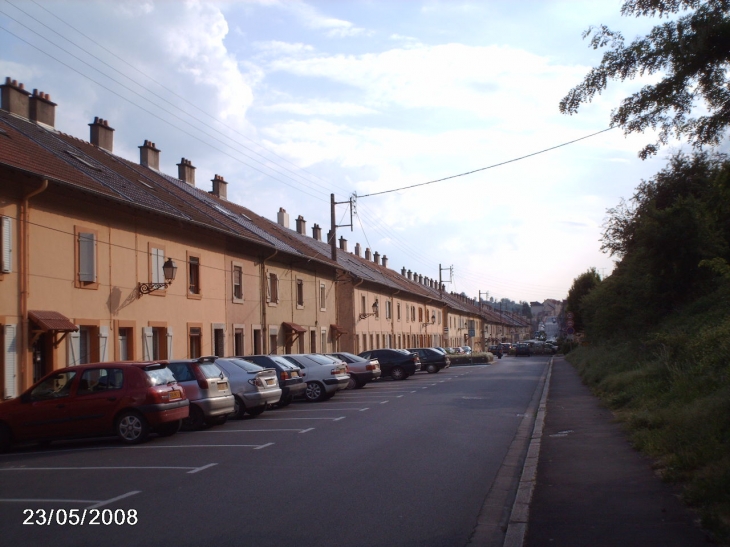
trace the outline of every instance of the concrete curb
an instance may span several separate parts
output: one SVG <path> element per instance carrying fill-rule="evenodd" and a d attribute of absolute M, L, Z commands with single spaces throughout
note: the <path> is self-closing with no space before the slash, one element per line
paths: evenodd
<path fill-rule="evenodd" d="M 529 518 L 530 505 L 535 485 L 540 448 L 546 412 L 546 405 L 552 370 L 553 358 L 551 358 L 548 365 L 548 370 L 536 417 L 533 431 L 518 488 L 506 531 L 503 547 L 522 547 L 525 540 Z"/>

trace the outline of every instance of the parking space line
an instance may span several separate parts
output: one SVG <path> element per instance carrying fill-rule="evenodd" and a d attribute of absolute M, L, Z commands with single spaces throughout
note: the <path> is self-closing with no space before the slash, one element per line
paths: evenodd
<path fill-rule="evenodd" d="M 308 428 L 306 429 L 302 430 L 298 433 L 306 433 L 315 429 L 316 428 Z"/>
<path fill-rule="evenodd" d="M 160 445 L 156 446 L 134 447 L 135 448 L 165 449 L 166 448 L 202 448 L 225 447 L 244 447 L 255 448 L 261 445 L 245 444 L 222 444 L 200 445 L 191 444 L 189 445 Z"/>
<path fill-rule="evenodd" d="M 196 468 L 190 471 L 188 471 L 188 474 L 194 474 L 204 470 L 212 467 L 218 465 L 217 463 L 211 463 L 204 466 Z"/>
<path fill-rule="evenodd" d="M 346 418 L 343 415 L 342 417 L 334 418 L 315 417 L 307 418 L 301 417 L 303 418 L 267 418 L 268 421 L 274 421 L 297 420 L 323 420 L 334 421 Z"/>
<path fill-rule="evenodd" d="M 369 408 L 363 408 L 358 410 L 360 411 L 361 412 L 369 410 Z"/>
<path fill-rule="evenodd" d="M 87 508 L 90 509 L 101 507 L 132 496 L 140 493 L 142 491 L 132 491 L 127 493 L 105 501 L 98 502 L 92 505 Z"/>
<path fill-rule="evenodd" d="M 22 467 L 0 468 L 0 472 L 3 471 L 52 471 L 75 470 L 167 470 L 184 470 L 197 469 L 192 467 L 162 466 L 101 466 L 97 467 L 86 466 L 82 467 Z M 213 466 L 217 464 L 209 464 Z"/>
<path fill-rule="evenodd" d="M 316 409 L 293 409 L 281 410 L 276 413 L 281 414 L 289 412 L 297 413 L 300 412 L 312 412 L 335 411 L 341 411 L 360 410 L 362 409 L 350 408 L 320 408 Z"/>
<path fill-rule="evenodd" d="M 255 448 L 255 450 L 259 450 L 265 448 L 269 446 L 271 446 L 275 443 L 270 443 L 272 442 L 261 445 Z"/>
<path fill-rule="evenodd" d="M 302 430 L 298 428 L 283 428 L 279 429 L 218 429 L 198 431 L 194 433 L 225 433 L 248 432 L 296 432 L 301 434 Z"/>
<path fill-rule="evenodd" d="M 382 400 L 380 404 L 385 404 L 389 402 L 390 401 L 384 400 L 383 402 Z"/>

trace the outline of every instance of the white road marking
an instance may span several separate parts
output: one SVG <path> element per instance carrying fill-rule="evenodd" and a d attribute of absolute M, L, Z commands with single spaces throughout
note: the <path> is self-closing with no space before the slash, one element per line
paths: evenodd
<path fill-rule="evenodd" d="M 306 433 L 315 429 L 316 428 L 310 428 L 302 430 L 298 433 Z"/>
<path fill-rule="evenodd" d="M 87 508 L 90 509 L 101 507 L 132 496 L 141 493 L 141 491 L 132 491 L 127 493 L 105 501 L 98 502 L 92 505 Z"/>
<path fill-rule="evenodd" d="M 381 401 L 380 405 L 381 404 L 385 404 L 389 402 L 390 401 L 384 400 L 386 401 Z"/>
<path fill-rule="evenodd" d="M 269 446 L 271 446 L 275 443 L 267 443 L 263 445 L 261 445 L 255 448 L 255 450 L 259 450 L 265 448 Z"/>
<path fill-rule="evenodd" d="M 363 408 L 358 410 L 360 411 L 361 412 L 369 410 L 369 408 Z"/>
<path fill-rule="evenodd" d="M 340 411 L 359 410 L 363 409 L 349 408 L 322 408 L 320 409 L 293 409 L 282 411 L 277 412 L 277 414 L 283 414 L 289 412 L 297 413 L 300 412 L 311 412 L 334 411 Z"/>
<path fill-rule="evenodd" d="M 343 416 L 339 417 L 333 420 L 334 421 L 339 421 L 345 419 L 345 418 L 346 417 Z"/>
<path fill-rule="evenodd" d="M 103 466 L 97 467 L 85 466 L 83 467 L 24 467 L 2 468 L 0 471 L 51 471 L 74 470 L 167 470 L 186 470 L 197 469 L 192 467 L 162 466 Z M 209 464 L 213 466 L 217 464 Z"/>
<path fill-rule="evenodd" d="M 303 431 L 297 428 L 283 428 L 279 429 L 218 429 L 199 431 L 194 433 L 223 433 L 246 432 L 296 432 L 298 433 Z"/>
<path fill-rule="evenodd" d="M 194 474 L 206 469 L 214 466 L 218 464 L 216 463 L 212 463 L 201 467 L 199 467 L 188 472 L 188 474 Z"/>
<path fill-rule="evenodd" d="M 290 418 L 270 418 L 267 420 L 274 421 L 297 420 L 325 420 L 332 421 L 346 418 L 343 415 L 342 417 L 336 418 L 335 419 L 331 418 L 316 417 L 306 418 L 300 418 L 296 417 Z"/>

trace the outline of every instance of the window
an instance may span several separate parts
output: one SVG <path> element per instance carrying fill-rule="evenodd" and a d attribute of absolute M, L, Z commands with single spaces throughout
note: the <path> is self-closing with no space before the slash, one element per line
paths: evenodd
<path fill-rule="evenodd" d="M 438 313 L 438 324 L 441 325 L 442 319 L 442 313 L 440 310 Z"/>
<path fill-rule="evenodd" d="M 321 330 L 320 339 L 321 339 L 320 350 L 321 353 L 325 353 L 327 350 L 327 332 L 326 328 Z"/>
<path fill-rule="evenodd" d="M 326 311 L 326 287 L 324 283 L 320 283 L 320 292 L 319 296 L 320 304 L 320 310 L 322 311 Z"/>
<path fill-rule="evenodd" d="M 75 286 L 79 288 L 97 288 L 97 233 L 88 229 L 75 228 L 76 239 L 77 273 L 75 282 Z"/>
<path fill-rule="evenodd" d="M 411 306 L 411 321 L 414 322 L 415 322 L 415 307 L 413 306 Z"/>
<path fill-rule="evenodd" d="M 386 303 L 386 319 L 389 320 L 391 319 L 392 315 L 392 304 L 390 300 L 387 300 Z"/>
<path fill-rule="evenodd" d="M 399 301 L 396 306 L 397 320 L 400 321 L 401 319 L 401 305 Z"/>
<path fill-rule="evenodd" d="M 222 325 L 215 325 L 213 329 L 213 354 L 219 357 L 223 357 L 225 354 L 225 331 Z"/>
<path fill-rule="evenodd" d="M 367 308 L 366 310 L 367 304 L 366 297 L 365 295 L 361 295 L 361 312 L 362 314 L 366 314 L 367 312 Z"/>
<path fill-rule="evenodd" d="M 188 327 L 189 347 L 189 358 L 193 359 L 201 356 L 202 348 L 202 327 Z"/>
<path fill-rule="evenodd" d="M 102 391 L 117 390 L 123 388 L 123 371 L 120 369 L 89 369 L 84 372 L 80 380 L 77 390 L 77 395 L 84 395 Z"/>
<path fill-rule="evenodd" d="M 304 308 L 304 282 L 300 279 L 296 279 L 296 303 L 298 308 Z"/>
<path fill-rule="evenodd" d="M 232 268 L 232 293 L 234 302 L 241 302 L 243 299 L 243 281 L 242 266 L 234 264 Z"/>
<path fill-rule="evenodd" d="M 119 360 L 124 361 L 131 360 L 132 358 L 131 344 L 133 339 L 132 332 L 132 328 L 119 328 L 118 331 L 119 353 Z"/>
<path fill-rule="evenodd" d="M 316 347 L 316 331 L 312 330 L 311 332 L 310 330 L 310 351 L 311 353 L 315 353 L 317 352 Z"/>
<path fill-rule="evenodd" d="M 419 323 L 423 323 L 423 309 L 419 307 L 418 312 Z"/>
<path fill-rule="evenodd" d="M 267 296 L 267 302 L 274 304 L 278 303 L 279 299 L 278 288 L 278 276 L 274 273 L 269 273 L 268 277 Z"/>
<path fill-rule="evenodd" d="M 1 326 L 0 331 L 3 335 L 3 341 L 2 345 L 3 349 L 4 387 L 3 398 L 11 398 L 17 396 L 17 377 L 18 373 L 17 360 L 17 326 L 12 324 Z"/>
<path fill-rule="evenodd" d="M 0 220 L 0 271 L 3 273 L 10 273 L 12 270 L 12 218 L 3 216 Z"/>
<path fill-rule="evenodd" d="M 189 288 L 188 292 L 189 296 L 195 296 L 199 297 L 201 295 L 200 276 L 200 259 L 198 256 L 188 255 L 188 280 Z"/>
<path fill-rule="evenodd" d="M 142 327 L 143 342 L 142 353 L 143 355 L 142 359 L 146 361 L 172 359 L 172 343 L 173 335 L 171 327 L 159 326 Z"/>

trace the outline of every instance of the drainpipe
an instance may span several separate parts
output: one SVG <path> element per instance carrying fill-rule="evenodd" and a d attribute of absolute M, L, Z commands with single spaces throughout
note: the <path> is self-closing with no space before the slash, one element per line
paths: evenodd
<path fill-rule="evenodd" d="M 267 260 L 274 258 L 278 253 L 278 249 L 275 249 L 273 254 L 263 259 L 261 263 L 261 273 L 260 277 L 261 281 L 261 293 L 262 297 L 261 306 L 262 336 L 262 352 L 265 354 L 269 354 L 268 347 L 270 342 L 269 341 L 267 319 L 267 304 L 265 298 L 267 292 L 265 264 Z"/>
<path fill-rule="evenodd" d="M 40 187 L 24 196 L 21 203 L 19 227 L 20 258 L 19 265 L 19 281 L 20 285 L 19 298 L 19 305 L 21 321 L 19 350 L 20 364 L 20 386 L 22 391 L 32 384 L 32 371 L 28 371 L 29 337 L 28 303 L 29 289 L 29 231 L 27 227 L 29 220 L 29 203 L 30 199 L 46 190 L 49 184 L 48 179 L 44 179 Z"/>

